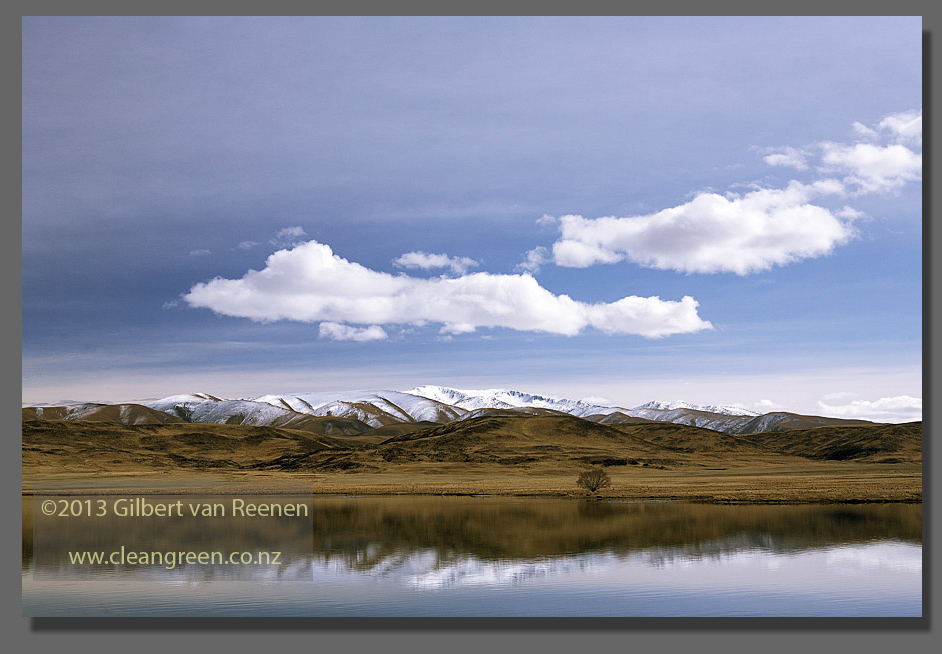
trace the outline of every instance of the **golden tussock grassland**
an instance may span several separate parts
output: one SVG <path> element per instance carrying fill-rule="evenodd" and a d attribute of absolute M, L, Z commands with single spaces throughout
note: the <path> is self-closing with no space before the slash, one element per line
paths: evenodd
<path fill-rule="evenodd" d="M 91 421 L 23 420 L 23 492 L 110 493 L 144 492 L 382 494 L 532 495 L 586 497 L 575 481 L 580 472 L 597 466 L 605 470 L 612 483 L 598 493 L 601 497 L 718 502 L 921 502 L 922 496 L 922 424 L 917 422 L 900 425 L 836 426 L 737 436 L 669 423 L 606 425 L 567 416 L 485 416 L 444 425 L 421 423 L 350 436 L 325 436 L 306 431 L 268 427 L 182 423 L 127 425 Z"/>

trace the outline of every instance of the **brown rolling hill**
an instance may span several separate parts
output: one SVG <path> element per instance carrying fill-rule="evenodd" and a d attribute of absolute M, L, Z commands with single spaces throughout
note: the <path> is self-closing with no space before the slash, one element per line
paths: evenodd
<path fill-rule="evenodd" d="M 124 470 L 136 467 L 155 468 L 295 471 L 381 471 L 411 464 L 462 464 L 504 471 L 544 466 L 636 466 L 666 469 L 723 464 L 747 465 L 804 461 L 858 461 L 868 463 L 921 463 L 921 422 L 902 425 L 844 426 L 740 436 L 666 422 L 606 425 L 567 415 L 534 415 L 519 414 L 480 417 L 441 425 L 434 423 L 397 424 L 351 434 L 323 435 L 301 430 L 253 426 L 181 423 L 124 425 L 108 422 L 53 420 L 24 420 L 23 425 L 23 470 L 56 467 L 66 470 Z M 333 421 L 342 423 L 344 419 L 320 418 L 321 428 Z"/>
<path fill-rule="evenodd" d="M 567 415 L 536 415 L 517 414 L 480 417 L 404 433 L 384 441 L 374 448 L 353 453 L 351 458 L 363 464 L 376 466 L 382 463 L 453 462 L 506 466 L 513 465 L 525 467 L 544 463 L 613 466 L 633 465 L 666 467 L 727 458 L 791 458 L 761 444 L 700 428 L 657 422 L 623 425 L 606 425 Z"/>
<path fill-rule="evenodd" d="M 659 422 L 654 420 L 638 417 L 630 416 L 624 413 L 618 411 L 608 414 L 598 414 L 586 417 L 587 420 L 604 424 L 618 425 L 619 424 L 651 424 Z"/>
<path fill-rule="evenodd" d="M 676 453 L 689 454 L 701 454 L 715 456 L 767 456 L 781 451 L 748 437 L 727 434 L 707 429 L 687 426 L 675 423 L 651 421 L 644 421 L 643 423 L 625 422 L 611 425 L 619 431 L 640 438 Z M 787 454 L 797 454 L 789 452 L 780 452 Z"/>
<path fill-rule="evenodd" d="M 769 432 L 740 437 L 779 452 L 816 460 L 839 461 L 862 461 L 876 463 L 922 463 L 922 421 L 902 424 L 879 424 L 856 426 L 826 426 L 808 429 Z"/>
<path fill-rule="evenodd" d="M 755 417 L 744 422 L 729 431 L 729 433 L 742 434 L 751 434 L 763 432 L 788 431 L 802 429 L 808 429 L 825 426 L 872 426 L 880 424 L 865 420 L 832 418 L 820 416 L 807 415 L 784 412 L 774 412 Z"/>
<path fill-rule="evenodd" d="M 22 414 L 22 420 L 78 420 L 136 425 L 145 424 L 161 424 L 186 422 L 183 419 L 139 404 L 127 403 L 114 405 L 98 404 L 83 404 L 64 406 L 34 407 L 23 407 Z"/>
<path fill-rule="evenodd" d="M 23 421 L 22 450 L 24 477 L 28 470 L 55 469 L 66 471 L 131 471 L 143 469 L 197 469 L 246 470 L 255 469 L 321 450 L 346 450 L 360 446 L 355 438 L 329 437 L 296 430 L 253 426 L 179 423 L 134 425 L 123 425 L 105 422 L 51 420 Z"/>
<path fill-rule="evenodd" d="M 71 492 L 93 491 L 110 492 L 180 492 L 190 488 L 245 489 L 249 492 L 311 492 L 350 494 L 523 494 L 580 496 L 574 481 L 581 471 L 602 465 L 612 478 L 611 497 L 702 501 L 847 502 L 922 501 L 921 424 L 832 427 L 744 436 L 737 436 L 671 423 L 603 425 L 571 416 L 517 415 L 485 416 L 443 425 L 437 423 L 387 426 L 352 436 L 327 436 L 304 431 L 262 426 L 185 423 L 130 425 L 79 420 L 24 420 L 22 442 L 23 488 L 27 493 L 44 484 Z"/>
<path fill-rule="evenodd" d="M 457 420 L 464 420 L 493 416 L 520 416 L 524 415 L 545 416 L 566 416 L 571 415 L 564 412 L 552 409 L 536 407 L 517 407 L 513 408 L 481 408 L 472 410 Z"/>
<path fill-rule="evenodd" d="M 195 424 L 218 424 L 216 423 L 193 423 L 178 416 L 137 404 L 97 405 L 86 404 L 80 405 L 42 407 L 26 407 L 22 409 L 22 420 L 62 420 L 92 422 L 103 422 L 126 425 L 168 424 L 172 423 Z M 328 416 L 316 416 L 305 414 L 295 414 L 271 426 L 276 428 L 303 431 L 325 436 L 356 436 L 371 431 L 372 427 L 357 419 Z M 226 424 L 240 425 L 239 420 L 233 420 Z"/>
<path fill-rule="evenodd" d="M 279 426 L 284 429 L 303 431 L 326 436 L 357 436 L 367 434 L 373 430 L 371 426 L 357 419 L 326 416 L 314 416 L 302 414 Z"/>
<path fill-rule="evenodd" d="M 440 427 L 441 423 L 426 421 L 409 423 L 398 423 L 385 425 L 381 427 L 375 428 L 364 434 L 363 440 L 378 444 L 388 440 L 408 435 L 427 431 L 429 429 Z"/>

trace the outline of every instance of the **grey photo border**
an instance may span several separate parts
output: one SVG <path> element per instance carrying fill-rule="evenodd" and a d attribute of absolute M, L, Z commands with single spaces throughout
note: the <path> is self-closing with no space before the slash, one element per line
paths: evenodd
<path fill-rule="evenodd" d="M 940 625 L 935 594 L 939 578 L 931 554 L 938 539 L 931 511 L 924 508 L 923 618 L 851 618 L 656 618 L 413 618 L 407 619 L 373 618 L 330 619 L 322 618 L 22 618 L 20 585 L 12 565 L 5 567 L 4 640 L 20 644 L 15 651 L 69 651 L 99 648 L 95 643 L 108 641 L 108 651 L 165 651 L 169 647 L 234 651 L 295 647 L 327 652 L 369 649 L 477 651 L 486 646 L 554 651 L 602 647 L 640 651 L 688 648 L 746 651 L 789 650 L 812 643 L 812 651 L 840 650 L 927 651 Z M 938 144 L 933 128 L 938 87 L 931 83 L 933 71 L 939 71 L 939 10 L 927 15 L 925 3 L 903 1 L 893 6 L 897 15 L 923 15 L 923 107 L 926 114 L 923 201 L 924 228 L 923 395 L 929 408 L 938 406 L 938 386 L 932 383 L 938 370 L 938 350 L 932 341 L 932 325 L 938 325 L 939 302 L 933 298 L 940 266 L 932 262 L 931 253 L 940 250 L 940 231 L 933 227 L 932 189 L 939 180 L 932 163 Z M 593 2 L 575 7 L 559 3 L 456 3 L 446 6 L 427 3 L 333 2 L 313 6 L 292 2 L 227 4 L 227 14 L 250 15 L 267 14 L 458 15 L 576 15 L 622 15 L 632 8 L 611 2 Z M 6 5 L 2 22 L 5 77 L 8 85 L 21 87 L 21 17 L 27 15 L 203 15 L 215 13 L 208 5 L 174 2 L 128 4 L 102 1 L 81 3 L 16 1 Z M 22 315 L 22 282 L 21 223 L 12 216 L 5 224 L 4 299 L 12 306 L 9 313 Z M 11 405 L 3 414 L 9 450 L 3 458 L 3 483 L 9 487 L 3 496 L 12 504 L 22 473 L 15 435 L 19 430 L 18 412 Z M 14 343 L 22 338 L 22 322 L 10 318 L 4 321 L 4 397 L 10 403 L 18 395 L 13 378 L 16 370 L 22 383 L 22 358 L 15 358 Z M 727 1 L 704 6 L 689 1 L 658 4 L 659 13 L 690 15 L 754 15 L 755 3 Z M 938 487 L 932 483 L 931 470 L 938 469 L 939 450 L 931 442 L 938 429 L 931 408 L 924 417 L 924 507 L 936 506 Z M 842 4 L 800 1 L 765 9 L 791 15 L 841 15 Z M 3 104 L 7 133 L 13 132 L 23 109 L 17 93 L 10 93 Z M 7 205 L 21 209 L 19 175 L 4 175 Z M 884 6 L 870 1 L 853 5 L 857 15 L 884 14 Z M 14 529 L 3 542 L 4 553 L 16 561 Z M 9 147 L 7 157 L 18 157 L 22 149 Z"/>

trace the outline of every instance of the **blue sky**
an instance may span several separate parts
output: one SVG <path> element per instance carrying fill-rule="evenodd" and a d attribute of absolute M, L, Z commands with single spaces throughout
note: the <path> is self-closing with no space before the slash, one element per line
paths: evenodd
<path fill-rule="evenodd" d="M 468 388 L 501 387 L 632 405 L 655 399 L 890 420 L 919 417 L 922 397 L 921 24 L 920 18 L 49 18 L 23 21 L 23 402 L 125 401 L 199 390 L 234 397 L 278 392 L 412 387 L 429 383 Z"/>

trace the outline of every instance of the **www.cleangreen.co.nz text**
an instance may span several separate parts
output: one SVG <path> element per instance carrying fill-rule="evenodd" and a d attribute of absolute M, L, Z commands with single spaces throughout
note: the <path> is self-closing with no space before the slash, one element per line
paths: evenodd
<path fill-rule="evenodd" d="M 70 563 L 74 565 L 159 565 L 171 570 L 182 564 L 221 565 L 281 565 L 281 552 L 260 551 L 256 552 L 232 552 L 227 556 L 220 552 L 195 552 L 189 551 L 165 552 L 129 551 L 122 545 L 120 549 L 110 552 L 69 552 Z"/>

